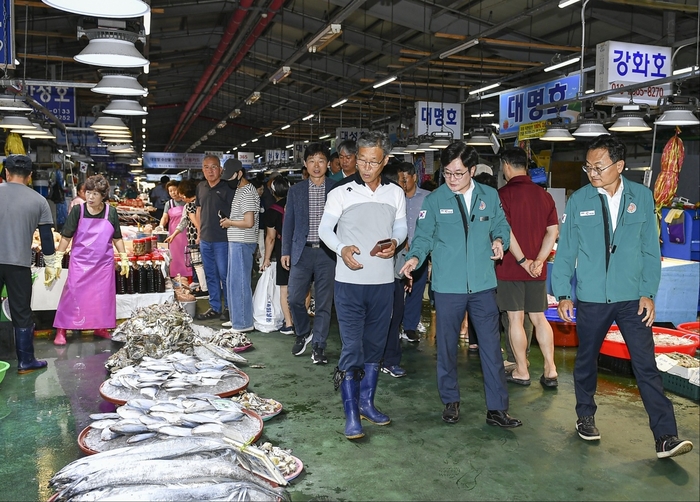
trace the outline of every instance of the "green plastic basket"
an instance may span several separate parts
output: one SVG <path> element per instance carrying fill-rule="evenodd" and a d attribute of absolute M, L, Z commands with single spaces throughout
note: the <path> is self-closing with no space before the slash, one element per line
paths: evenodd
<path fill-rule="evenodd" d="M 661 372 L 663 384 L 665 389 L 681 396 L 689 398 L 696 401 L 700 400 L 700 387 L 690 383 L 689 380 L 683 378 L 677 375 L 670 374 L 666 372 Z"/>
<path fill-rule="evenodd" d="M 2 382 L 8 369 L 10 368 L 10 364 L 9 363 L 4 361 L 0 361 L 0 383 Z"/>

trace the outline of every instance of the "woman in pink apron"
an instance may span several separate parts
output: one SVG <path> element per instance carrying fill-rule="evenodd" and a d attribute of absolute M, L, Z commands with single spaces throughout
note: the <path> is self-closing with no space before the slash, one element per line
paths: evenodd
<path fill-rule="evenodd" d="M 96 337 L 110 338 L 110 333 L 106 330 L 116 327 L 116 294 L 113 243 L 119 253 L 120 259 L 120 275 L 128 275 L 129 263 L 122 239 L 116 210 L 105 203 L 109 190 L 109 184 L 104 176 L 91 176 L 86 182 L 86 202 L 73 208 L 67 219 L 62 232 L 62 237 L 56 252 L 56 277 L 60 275 L 62 258 L 71 241 L 72 245 L 68 275 L 57 309 L 54 322 L 57 332 L 54 342 L 57 346 L 66 344 L 66 330 L 93 330 Z"/>
<path fill-rule="evenodd" d="M 176 277 L 178 274 L 184 277 L 190 278 L 192 274 L 191 268 L 186 266 L 185 261 L 185 249 L 187 245 L 187 235 L 184 233 L 178 233 L 173 239 L 169 241 L 169 247 L 171 260 L 170 263 L 170 277 Z M 175 232 L 183 216 L 184 204 L 180 204 L 172 203 L 167 211 L 168 230 L 171 235 Z M 172 199 L 175 202 L 181 202 L 181 197 L 177 193 L 178 200 Z"/>

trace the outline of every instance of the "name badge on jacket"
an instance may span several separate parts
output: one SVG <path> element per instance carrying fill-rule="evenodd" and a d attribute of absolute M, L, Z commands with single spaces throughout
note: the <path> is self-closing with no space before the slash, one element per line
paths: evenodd
<path fill-rule="evenodd" d="M 440 214 L 453 214 L 453 209 L 440 209 Z"/>
<path fill-rule="evenodd" d="M 591 210 L 587 211 L 581 211 L 580 214 L 581 217 L 590 216 L 594 216 L 595 214 L 595 210 Z"/>

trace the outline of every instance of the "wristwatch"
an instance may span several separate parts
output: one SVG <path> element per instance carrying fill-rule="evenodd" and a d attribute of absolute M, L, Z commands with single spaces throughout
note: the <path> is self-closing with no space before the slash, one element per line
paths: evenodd
<path fill-rule="evenodd" d="M 571 298 L 568 296 L 559 296 L 558 299 L 558 301 L 567 300 Z"/>
<path fill-rule="evenodd" d="M 526 260 L 526 258 L 524 255 L 523 258 L 518 261 L 517 262 L 518 266 L 519 265 L 523 264 Z"/>

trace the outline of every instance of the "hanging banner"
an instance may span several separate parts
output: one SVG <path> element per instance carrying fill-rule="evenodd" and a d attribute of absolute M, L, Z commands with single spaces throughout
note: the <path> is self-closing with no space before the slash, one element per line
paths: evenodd
<path fill-rule="evenodd" d="M 203 161 L 206 154 L 202 153 L 184 153 L 162 152 L 144 152 L 143 157 L 143 167 L 147 169 L 169 169 L 192 170 L 201 170 Z M 234 158 L 233 155 L 224 154 L 220 159 L 221 166 L 230 158 Z"/>
<path fill-rule="evenodd" d="M 672 74 L 672 48 L 659 46 L 635 44 L 613 41 L 607 41 L 596 45 L 596 60 L 595 93 L 667 77 Z M 671 82 L 663 85 L 643 87 L 632 92 L 634 103 L 656 105 L 659 98 L 671 94 Z M 600 103 L 612 104 L 617 103 L 629 104 L 630 94 L 625 92 L 618 94 L 606 96 Z"/>
<path fill-rule="evenodd" d="M 15 64 L 14 29 L 14 2 L 11 0 L 0 0 L 0 65 L 4 69 L 15 69 Z"/>
<path fill-rule="evenodd" d="M 306 148 L 306 144 L 303 142 L 297 141 L 293 143 L 293 153 L 292 151 L 293 156 L 294 164 L 299 165 L 303 165 L 304 159 L 304 152 Z"/>
<path fill-rule="evenodd" d="M 539 121 L 520 125 L 518 132 L 518 141 L 522 141 L 530 139 L 534 139 L 542 137 L 546 132 L 546 121 Z"/>
<path fill-rule="evenodd" d="M 370 130 L 366 128 L 344 128 L 340 127 L 336 129 L 336 135 L 337 143 L 341 142 L 345 140 L 349 140 L 356 141 L 363 132 L 367 132 Z"/>
<path fill-rule="evenodd" d="M 64 124 L 74 124 L 76 120 L 76 109 L 75 90 L 73 87 L 29 85 L 29 95 L 46 108 Z"/>
<path fill-rule="evenodd" d="M 287 158 L 287 154 L 288 150 L 278 149 L 267 149 L 265 152 L 265 163 L 276 164 L 286 162 Z"/>
<path fill-rule="evenodd" d="M 580 87 L 580 77 L 578 73 L 568 76 L 526 87 L 522 87 L 504 92 L 500 94 L 500 106 L 499 113 L 500 135 L 512 133 L 517 133 L 521 125 L 554 118 L 557 116 L 557 108 L 554 107 L 538 111 L 537 106 L 559 101 L 572 99 L 576 97 Z M 559 108 L 560 116 L 570 118 L 572 122 L 576 120 L 580 104 L 575 105 L 565 105 Z"/>
<path fill-rule="evenodd" d="M 249 168 L 254 164 L 255 160 L 254 152 L 238 152 L 238 159 L 242 164 L 244 168 Z"/>
<path fill-rule="evenodd" d="M 416 115 L 415 116 L 415 134 L 416 136 L 445 131 L 452 132 L 454 138 L 460 138 L 462 134 L 462 106 L 458 103 L 434 102 L 420 101 L 415 104 Z"/>

